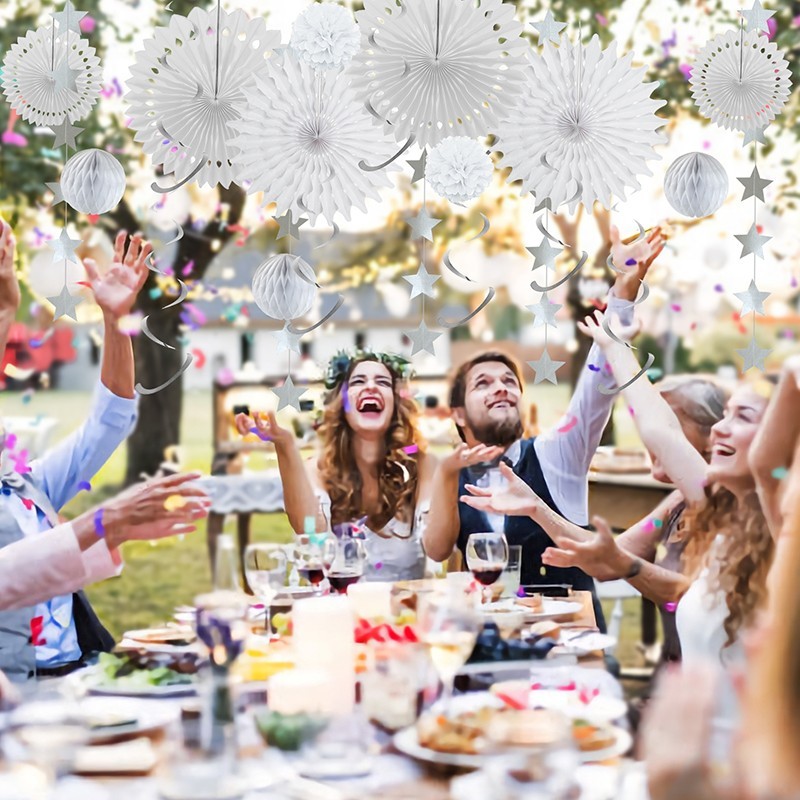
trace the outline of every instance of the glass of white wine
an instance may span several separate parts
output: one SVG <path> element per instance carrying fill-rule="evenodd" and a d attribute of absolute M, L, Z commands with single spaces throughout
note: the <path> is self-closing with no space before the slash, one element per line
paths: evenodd
<path fill-rule="evenodd" d="M 434 593 L 424 599 L 418 614 L 418 626 L 423 644 L 425 645 L 443 686 L 442 699 L 445 714 L 449 708 L 455 676 L 471 655 L 483 621 L 474 606 L 462 593 L 453 591 Z"/>
<path fill-rule="evenodd" d="M 288 557 L 283 545 L 258 543 L 249 545 L 246 549 L 244 563 L 246 579 L 255 594 L 262 602 L 265 608 L 265 635 L 271 639 L 270 624 L 270 608 L 273 601 L 286 584 L 288 572 Z"/>

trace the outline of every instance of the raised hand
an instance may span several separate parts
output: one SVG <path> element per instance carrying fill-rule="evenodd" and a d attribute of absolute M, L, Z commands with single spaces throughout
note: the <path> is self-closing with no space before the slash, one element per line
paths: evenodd
<path fill-rule="evenodd" d="M 84 264 L 95 299 L 105 314 L 118 319 L 130 313 L 138 294 L 146 280 L 148 271 L 146 260 L 152 251 L 152 245 L 148 242 L 144 242 L 141 234 L 137 233 L 132 237 L 126 249 L 127 232 L 121 231 L 117 236 L 114 248 L 114 262 L 108 271 L 101 275 L 93 259 L 85 259 Z"/>
<path fill-rule="evenodd" d="M 632 301 L 636 299 L 641 282 L 645 277 L 651 265 L 662 251 L 666 241 L 660 226 L 653 228 L 645 238 L 626 244 L 621 239 L 619 229 L 615 226 L 611 226 L 609 234 L 611 242 L 611 256 L 616 269 L 624 271 L 617 274 L 614 287 L 615 294 L 620 298 Z"/>
<path fill-rule="evenodd" d="M 603 351 L 617 344 L 613 338 L 609 336 L 604 327 L 606 317 L 601 311 L 597 311 L 592 314 L 588 315 L 583 322 L 578 321 L 577 326 L 580 331 L 593 340 Z M 618 338 L 628 341 L 634 338 L 639 332 L 641 328 L 641 321 L 635 320 L 631 326 L 621 326 L 617 317 L 613 315 L 608 318 L 609 326 Z"/>
<path fill-rule="evenodd" d="M 618 547 L 608 524 L 605 520 L 595 516 L 592 521 L 596 531 L 586 533 L 587 538 L 582 541 L 563 535 L 551 535 L 557 547 L 547 548 L 542 555 L 542 563 L 548 566 L 565 568 L 577 567 L 598 580 L 602 581 L 618 579 L 625 576 L 630 568 L 631 557 Z"/>
<path fill-rule="evenodd" d="M 252 416 L 242 413 L 235 416 L 235 425 L 237 430 L 243 437 L 253 433 L 263 441 L 271 441 L 277 446 L 292 444 L 295 440 L 294 433 L 290 430 L 282 427 L 278 424 L 275 413 L 271 411 L 265 415 L 261 412 L 254 411 Z"/>
<path fill-rule="evenodd" d="M 461 469 L 478 464 L 490 462 L 502 455 L 505 450 L 503 447 L 480 444 L 470 448 L 466 444 L 462 443 L 455 448 L 451 453 L 440 461 L 440 468 L 456 475 Z"/>
<path fill-rule="evenodd" d="M 467 484 L 465 488 L 469 494 L 460 497 L 460 501 L 476 509 L 491 513 L 513 516 L 532 516 L 542 503 L 541 499 L 534 492 L 507 464 L 500 464 L 501 473 L 507 482 L 506 486 L 489 489 Z"/>
<path fill-rule="evenodd" d="M 11 226 L 0 217 L 0 310 L 10 312 L 15 315 L 20 303 L 21 297 L 14 261 L 16 242 Z"/>

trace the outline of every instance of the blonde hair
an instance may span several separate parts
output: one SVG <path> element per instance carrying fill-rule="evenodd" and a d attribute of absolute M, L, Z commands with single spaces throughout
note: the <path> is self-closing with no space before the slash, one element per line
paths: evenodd
<path fill-rule="evenodd" d="M 369 516 L 368 523 L 371 530 L 379 533 L 392 518 L 396 517 L 405 522 L 410 522 L 413 517 L 418 478 L 418 455 L 412 446 L 421 452 L 426 444 L 417 427 L 418 410 L 415 402 L 397 387 L 404 381 L 389 365 L 384 364 L 392 376 L 394 396 L 394 410 L 385 438 L 385 449 L 382 463 L 378 464 L 378 505 Z M 354 432 L 347 422 L 343 397 L 350 376 L 355 366 L 363 361 L 376 360 L 370 356 L 354 358 L 348 368 L 344 380 L 327 394 L 318 435 L 321 442 L 321 452 L 318 464 L 320 479 L 331 500 L 331 524 L 335 525 L 361 518 L 365 512 L 362 496 L 362 479 L 356 464 L 353 445 Z"/>

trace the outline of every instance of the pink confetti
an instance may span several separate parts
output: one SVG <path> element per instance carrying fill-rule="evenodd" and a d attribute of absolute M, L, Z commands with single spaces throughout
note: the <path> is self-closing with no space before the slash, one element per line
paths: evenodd
<path fill-rule="evenodd" d="M 222 386 L 229 386 L 235 382 L 235 377 L 233 372 L 229 367 L 224 367 L 218 372 L 217 377 L 217 383 Z"/>
<path fill-rule="evenodd" d="M 15 448 L 17 440 L 16 434 L 10 433 L 5 438 L 5 446 L 10 452 Z"/>
<path fill-rule="evenodd" d="M 193 271 L 195 263 L 194 260 L 190 260 L 183 268 L 182 273 L 183 276 L 187 276 Z"/>
<path fill-rule="evenodd" d="M 608 27 L 608 19 L 603 15 L 599 13 L 595 13 L 595 19 L 597 20 L 598 24 L 604 27 Z"/>
<path fill-rule="evenodd" d="M 674 613 L 677 608 L 677 602 L 666 602 L 663 606 L 664 610 L 670 613 Z"/>
<path fill-rule="evenodd" d="M 679 304 L 671 304 L 671 309 L 675 312 L 681 312 L 682 308 L 683 307 Z"/>
<path fill-rule="evenodd" d="M 577 417 L 573 415 L 568 415 L 569 417 L 566 423 L 557 429 L 558 433 L 564 434 L 570 431 L 577 425 L 578 421 Z"/>
<path fill-rule="evenodd" d="M 382 562 L 378 562 L 374 565 L 376 570 L 378 570 L 382 569 L 383 565 Z"/>
<path fill-rule="evenodd" d="M 12 130 L 3 132 L 1 139 L 3 145 L 18 147 L 25 147 L 28 143 L 27 138 L 23 135 Z"/>
<path fill-rule="evenodd" d="M 28 511 L 32 510 L 34 506 L 34 504 L 32 500 L 28 498 L 19 498 L 21 499 L 23 504 Z"/>
<path fill-rule="evenodd" d="M 692 66 L 688 64 L 680 64 L 680 70 L 686 80 L 689 81 L 691 77 L 692 73 Z"/>
<path fill-rule="evenodd" d="M 82 33 L 89 34 L 93 33 L 96 27 L 96 22 L 92 16 L 86 15 L 79 22 L 79 26 Z"/>
<path fill-rule="evenodd" d="M 635 412 L 633 408 L 634 407 L 629 406 L 628 409 L 630 416 L 635 416 Z"/>
<path fill-rule="evenodd" d="M 403 448 L 403 451 L 407 454 L 413 454 L 417 453 L 419 449 L 417 444 L 411 445 Z"/>

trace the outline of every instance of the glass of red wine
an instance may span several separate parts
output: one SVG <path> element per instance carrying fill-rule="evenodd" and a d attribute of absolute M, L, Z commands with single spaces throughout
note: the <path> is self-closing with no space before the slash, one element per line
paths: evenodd
<path fill-rule="evenodd" d="M 509 555 L 509 547 L 504 533 L 489 532 L 472 534 L 467 541 L 466 556 L 467 564 L 475 580 L 485 588 L 490 586 L 498 580 L 506 567 Z"/>
<path fill-rule="evenodd" d="M 366 558 L 366 551 L 363 540 L 347 535 L 341 536 L 329 536 L 326 540 L 323 547 L 323 562 L 325 574 L 332 590 L 339 594 L 346 594 L 349 586 L 359 581 L 363 575 Z"/>
<path fill-rule="evenodd" d="M 322 583 L 325 577 L 323 551 L 325 537 L 317 535 L 312 536 L 303 534 L 297 537 L 294 552 L 295 566 L 300 577 L 308 581 L 313 588 L 315 595 L 322 594 Z"/>

